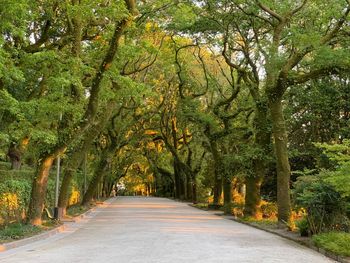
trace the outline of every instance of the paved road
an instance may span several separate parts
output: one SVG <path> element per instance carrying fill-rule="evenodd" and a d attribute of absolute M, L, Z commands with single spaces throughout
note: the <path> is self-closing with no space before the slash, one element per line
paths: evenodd
<path fill-rule="evenodd" d="M 123 263 L 154 263 L 159 262 L 176 263 L 185 262 L 196 263 L 213 262 L 217 263 L 230 262 L 281 262 L 314 263 L 334 262 L 311 250 L 279 237 L 191 207 L 186 204 L 160 198 L 122 197 L 118 197 L 109 201 L 109 203 L 95 210 L 90 217 L 80 222 L 71 224 L 66 231 L 44 240 L 25 246 L 0 253 L 0 262 L 13 263 L 41 263 L 73 263 L 77 262 L 86 263 L 91 262 L 106 263 L 110 262 Z"/>

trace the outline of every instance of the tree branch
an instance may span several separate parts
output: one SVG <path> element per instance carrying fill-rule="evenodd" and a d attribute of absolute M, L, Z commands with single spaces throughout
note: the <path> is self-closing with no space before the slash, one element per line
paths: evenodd
<path fill-rule="evenodd" d="M 276 19 L 280 22 L 284 21 L 283 20 L 283 17 L 277 13 L 272 10 L 268 7 L 263 4 L 258 0 L 255 0 L 255 1 L 260 8 L 267 13 Z"/>

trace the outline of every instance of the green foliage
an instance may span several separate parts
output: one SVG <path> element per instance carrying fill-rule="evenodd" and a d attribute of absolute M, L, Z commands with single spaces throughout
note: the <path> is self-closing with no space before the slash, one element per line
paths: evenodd
<path fill-rule="evenodd" d="M 339 167 L 336 171 L 330 171 L 325 173 L 326 179 L 325 177 L 325 182 L 326 182 L 333 186 L 338 192 L 342 194 L 343 197 L 350 197 L 350 179 L 349 181 L 350 175 L 350 162 L 347 162 Z"/>
<path fill-rule="evenodd" d="M 335 254 L 345 256 L 350 256 L 350 233 L 336 232 L 332 232 L 328 233 L 324 233 L 316 235 L 313 236 L 312 239 L 316 246 L 317 246 Z"/>
<path fill-rule="evenodd" d="M 333 143 L 341 138 L 349 138 L 349 121 L 346 116 L 350 105 L 350 101 L 348 95 L 350 91 L 350 87 L 346 76 L 341 77 L 323 78 L 319 80 L 312 81 L 305 85 L 300 86 L 296 86 L 287 91 L 286 97 L 288 101 L 285 108 L 285 113 L 289 129 L 289 135 L 292 152 L 299 151 L 303 155 L 309 155 L 318 160 L 320 167 L 325 167 L 320 150 L 313 144 L 316 142 Z"/>
<path fill-rule="evenodd" d="M 28 206 L 29 202 L 31 187 L 30 179 L 25 180 L 22 178 L 11 179 L 10 177 L 0 183 L 0 224 L 6 224 L 12 221 L 21 221 L 23 215 Z M 0 173 L 4 175 L 1 171 Z"/>
<path fill-rule="evenodd" d="M 261 206 L 261 211 L 263 218 L 271 219 L 272 218 L 276 218 L 277 212 L 277 204 L 274 202 L 264 202 Z"/>
<path fill-rule="evenodd" d="M 29 204 L 32 185 L 31 180 L 34 174 L 34 170 L 32 168 L 25 166 L 20 169 L 22 170 L 10 170 L 10 163 L 0 162 L 0 225 L 6 225 L 12 222 L 22 222 Z M 45 207 L 49 208 L 54 207 L 56 170 L 53 167 L 50 174 L 45 201 Z M 81 173 L 77 173 L 72 182 L 72 187 L 74 186 L 78 191 L 82 192 L 83 180 L 83 176 Z"/>
<path fill-rule="evenodd" d="M 24 0 L 19 0 L 14 3 L 12 0 L 0 0 L 0 28 L 1 36 L 4 38 L 6 33 L 10 33 L 18 37 L 24 37 L 24 27 L 26 23 L 30 18 L 30 13 L 26 11 L 28 10 L 30 1 Z M 0 42 L 1 45 L 1 39 Z"/>
<path fill-rule="evenodd" d="M 194 24 L 196 20 L 196 16 L 192 7 L 183 3 L 181 3 L 176 5 L 169 10 L 169 12 L 172 17 L 171 23 L 168 26 L 169 29 L 175 29 L 179 31 L 184 31 L 189 29 Z"/>
<path fill-rule="evenodd" d="M 335 230 L 350 230 L 350 222 L 346 215 L 347 211 L 347 200 L 342 197 L 340 193 L 336 191 L 333 187 L 324 181 L 321 175 L 319 176 L 311 176 L 299 177 L 296 183 L 295 182 L 293 192 L 296 205 L 305 208 L 307 212 L 307 216 L 310 232 L 314 234 L 326 231 Z"/>
<path fill-rule="evenodd" d="M 40 233 L 43 229 L 37 226 L 28 225 L 17 223 L 14 224 L 11 224 L 7 226 L 6 226 L 2 229 L 0 229 L 0 243 L 7 242 L 31 236 Z"/>
<path fill-rule="evenodd" d="M 323 149 L 323 153 L 331 160 L 336 164 L 334 169 L 327 171 L 328 170 L 322 171 L 321 175 L 324 177 L 324 181 L 334 187 L 335 190 L 342 194 L 343 197 L 350 197 L 350 179 L 349 181 L 350 175 L 350 140 L 345 138 L 341 144 L 322 144 L 318 143 L 315 145 L 322 149 Z"/>
<path fill-rule="evenodd" d="M 301 236 L 308 236 L 309 234 L 309 224 L 307 218 L 308 217 L 302 217 L 302 218 L 296 221 L 295 220 L 295 225 L 296 225 L 299 231 Z"/>
<path fill-rule="evenodd" d="M 323 153 L 327 155 L 331 160 L 335 161 L 340 164 L 342 164 L 350 162 L 350 139 L 345 139 L 340 143 L 334 144 L 316 143 L 315 145 L 323 150 Z"/>

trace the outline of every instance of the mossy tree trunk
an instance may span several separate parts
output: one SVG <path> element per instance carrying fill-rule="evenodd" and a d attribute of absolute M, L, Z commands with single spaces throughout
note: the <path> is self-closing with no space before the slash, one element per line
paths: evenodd
<path fill-rule="evenodd" d="M 215 206 L 219 206 L 221 202 L 222 189 L 223 183 L 223 179 L 221 173 L 221 161 L 220 154 L 217 147 L 217 142 L 214 140 L 210 140 L 210 147 L 214 162 L 214 179 L 213 198 L 213 205 Z"/>
<path fill-rule="evenodd" d="M 273 127 L 273 134 L 275 150 L 277 166 L 277 195 L 278 217 L 279 222 L 285 225 L 290 221 L 291 213 L 290 186 L 290 176 L 291 172 L 289 160 L 288 155 L 288 148 L 287 143 L 288 143 L 286 126 L 283 114 L 283 107 L 281 98 L 274 98 L 269 100 L 269 106 L 271 115 Z"/>
<path fill-rule="evenodd" d="M 33 180 L 32 186 L 31 197 L 27 217 L 27 222 L 33 225 L 40 225 L 43 223 L 41 218 L 44 207 L 44 203 L 47 189 L 47 184 L 50 170 L 55 159 L 58 154 L 65 151 L 65 148 L 61 148 L 56 151 L 52 154 L 47 155 L 41 159 L 37 167 L 37 171 Z"/>
<path fill-rule="evenodd" d="M 262 183 L 266 175 L 266 171 L 267 159 L 270 154 L 271 142 L 271 138 L 270 123 L 267 114 L 267 107 L 266 103 L 261 101 L 256 102 L 255 114 L 254 123 L 254 131 L 255 135 L 254 142 L 255 147 L 259 149 L 259 153 L 253 160 L 253 174 L 245 178 L 246 189 L 245 202 L 244 215 L 253 217 L 258 219 L 262 217 L 260 208 L 261 198 L 260 191 Z"/>
<path fill-rule="evenodd" d="M 230 209 L 232 201 L 232 190 L 231 177 L 230 179 L 228 175 L 224 175 L 226 176 L 223 176 L 223 189 L 224 203 L 224 207 L 228 210 L 224 212 L 226 213 L 230 213 Z"/>
<path fill-rule="evenodd" d="M 94 176 L 90 182 L 87 190 L 83 197 L 82 203 L 81 204 L 85 206 L 89 205 L 95 195 L 100 183 L 107 172 L 109 163 L 108 162 L 108 158 L 106 158 L 106 153 L 102 154 L 101 158 L 94 172 Z"/>
<path fill-rule="evenodd" d="M 82 142 L 75 148 L 72 149 L 70 153 L 64 170 L 63 171 L 63 177 L 60 189 L 59 197 L 58 202 L 58 207 L 61 211 L 62 216 L 65 216 L 69 198 L 69 189 L 73 178 L 76 173 L 76 171 L 82 163 L 85 156 L 88 152 L 91 147 L 91 144 L 94 140 L 106 126 L 115 112 L 116 106 L 116 102 L 111 102 L 107 104 L 108 111 L 100 117 L 99 121 L 95 125 L 91 126 L 83 136 Z"/>

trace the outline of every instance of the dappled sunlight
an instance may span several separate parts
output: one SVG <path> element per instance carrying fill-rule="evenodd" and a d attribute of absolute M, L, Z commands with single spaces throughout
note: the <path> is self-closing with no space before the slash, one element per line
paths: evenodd
<path fill-rule="evenodd" d="M 157 221 L 161 222 L 178 223 L 182 223 L 189 222 L 194 223 L 198 222 L 196 223 L 204 222 L 204 220 L 188 219 L 180 219 L 164 218 L 145 218 L 144 221 Z"/>
<path fill-rule="evenodd" d="M 239 231 L 229 230 L 225 228 L 218 228 L 192 227 L 164 227 L 160 229 L 162 232 L 181 233 L 203 233 L 219 235 L 225 235 L 230 236 L 236 234 L 242 233 L 242 231 Z"/>
<path fill-rule="evenodd" d="M 174 208 L 178 207 L 174 205 L 165 205 L 153 203 L 142 204 L 136 203 L 138 204 L 112 204 L 107 207 L 112 208 L 139 208 L 156 209 L 173 208 Z"/>
<path fill-rule="evenodd" d="M 119 214 L 117 213 L 113 215 L 104 215 L 99 217 L 101 218 L 95 221 L 98 222 L 109 222 L 109 221 L 114 219 L 119 221 L 154 221 L 175 223 L 184 222 L 200 222 L 217 221 L 222 220 L 224 219 L 216 216 L 201 215 L 195 216 L 197 215 L 180 215 L 172 214 L 168 215 L 158 214 L 154 214 L 146 215 L 142 213 L 132 214 L 133 215 L 127 214 Z"/>

